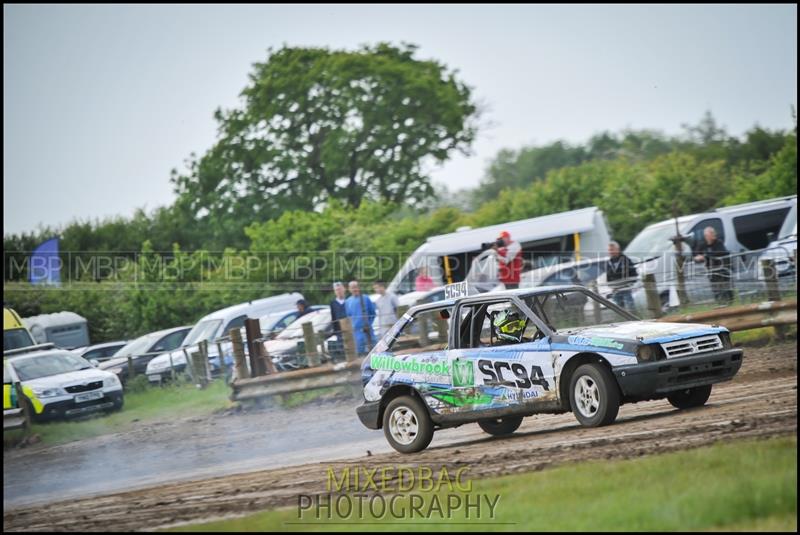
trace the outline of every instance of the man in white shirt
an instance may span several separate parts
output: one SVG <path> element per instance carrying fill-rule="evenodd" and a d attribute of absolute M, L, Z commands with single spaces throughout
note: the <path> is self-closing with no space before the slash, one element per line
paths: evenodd
<path fill-rule="evenodd" d="M 387 292 L 385 283 L 376 281 L 373 285 L 373 289 L 379 296 L 375 303 L 378 321 L 377 330 L 377 338 L 380 339 L 395 323 L 397 319 L 397 310 L 399 303 L 397 296 L 390 292 Z"/>

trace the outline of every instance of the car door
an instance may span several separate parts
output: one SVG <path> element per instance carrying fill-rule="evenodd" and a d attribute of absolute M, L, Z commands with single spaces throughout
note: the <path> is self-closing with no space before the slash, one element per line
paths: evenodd
<path fill-rule="evenodd" d="M 506 408 L 521 412 L 527 412 L 535 408 L 538 402 L 550 399 L 554 394 L 554 373 L 550 350 L 550 340 L 538 327 L 527 311 L 523 310 L 509 299 L 501 299 L 493 302 L 485 302 L 460 308 L 459 348 L 448 351 L 448 357 L 453 378 L 453 389 L 458 397 L 473 410 L 501 409 Z M 493 326 L 495 315 L 509 310 L 518 313 L 525 324 L 520 342 L 499 339 Z"/>

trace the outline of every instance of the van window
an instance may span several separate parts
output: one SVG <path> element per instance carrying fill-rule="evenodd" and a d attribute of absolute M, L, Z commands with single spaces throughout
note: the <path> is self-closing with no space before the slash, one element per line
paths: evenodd
<path fill-rule="evenodd" d="M 720 218 L 709 218 L 701 221 L 693 226 L 689 233 L 691 237 L 690 246 L 695 250 L 701 246 L 704 242 L 704 229 L 709 226 L 715 229 L 719 240 L 724 243 L 725 237 L 723 224 Z"/>
<path fill-rule="evenodd" d="M 763 212 L 758 212 L 740 216 L 733 218 L 733 224 L 738 242 L 745 248 L 750 250 L 763 249 L 768 246 L 770 239 L 769 234 L 772 233 L 777 237 L 790 208 L 786 207 L 780 209 Z"/>
<path fill-rule="evenodd" d="M 226 333 L 233 329 L 243 328 L 245 322 L 249 317 L 246 315 L 242 315 L 235 318 L 229 322 L 224 331 Z"/>

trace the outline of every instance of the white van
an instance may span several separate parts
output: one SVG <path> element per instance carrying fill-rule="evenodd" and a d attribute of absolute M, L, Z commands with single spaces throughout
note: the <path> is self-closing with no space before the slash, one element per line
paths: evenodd
<path fill-rule="evenodd" d="M 73 349 L 90 345 L 87 319 L 73 312 L 63 311 L 23 318 L 23 322 L 38 344 L 51 343 L 62 349 Z"/>
<path fill-rule="evenodd" d="M 219 369 L 219 351 L 213 341 L 226 335 L 232 329 L 242 328 L 247 318 L 259 318 L 274 312 L 283 311 L 295 307 L 297 301 L 303 298 L 302 294 L 295 292 L 256 300 L 221 309 L 205 316 L 197 323 L 187 335 L 182 348 L 157 356 L 148 363 L 146 370 L 146 374 L 150 382 L 158 383 L 167 378 L 173 369 L 177 372 L 183 371 L 187 365 L 184 351 L 189 354 L 198 351 L 198 344 L 203 341 L 209 341 L 208 355 L 212 370 Z M 226 364 L 228 359 L 226 354 Z"/>
<path fill-rule="evenodd" d="M 471 269 L 473 261 L 477 256 L 486 261 L 495 261 L 480 254 L 495 242 L 501 231 L 509 231 L 513 240 L 521 244 L 525 270 L 580 258 L 582 254 L 596 255 L 605 253 L 609 239 L 606 221 L 603 212 L 595 206 L 582 209 L 473 229 L 467 227 L 452 233 L 431 237 L 411 255 L 397 273 L 387 289 L 396 294 L 403 294 L 415 291 L 415 280 L 422 267 L 426 268 L 435 286 L 464 281 L 469 273 L 481 273 L 482 278 L 493 278 L 490 265 L 480 269 Z"/>
<path fill-rule="evenodd" d="M 734 285 L 740 296 L 756 293 L 761 290 L 759 256 L 768 246 L 773 236 L 777 236 L 788 217 L 796 220 L 797 208 L 797 195 L 719 208 L 709 212 L 678 217 L 647 226 L 627 246 L 624 253 L 636 263 L 640 281 L 633 286 L 635 306 L 642 311 L 646 308 L 646 299 L 641 283 L 642 274 L 652 273 L 655 277 L 662 305 L 666 308 L 670 301 L 675 305 L 677 283 L 675 249 L 671 239 L 679 233 L 683 238 L 682 249 L 685 260 L 684 269 L 688 297 L 691 302 L 703 302 L 712 299 L 712 294 L 704 264 L 693 262 L 691 252 L 703 242 L 703 232 L 706 227 L 713 227 L 731 255 L 731 267 Z M 603 274 L 598 280 L 598 286 L 602 295 L 606 296 L 611 293 Z"/>

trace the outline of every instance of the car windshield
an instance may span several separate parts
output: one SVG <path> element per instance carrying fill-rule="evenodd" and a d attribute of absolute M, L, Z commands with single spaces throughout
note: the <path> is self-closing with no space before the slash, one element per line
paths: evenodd
<path fill-rule="evenodd" d="M 50 376 L 92 368 L 91 364 L 85 359 L 77 355 L 66 352 L 54 352 L 38 356 L 26 357 L 13 360 L 12 363 L 21 381 L 25 381 Z"/>
<path fill-rule="evenodd" d="M 532 295 L 524 298 L 525 303 L 554 331 L 568 331 L 572 329 L 601 324 L 617 323 L 631 321 L 635 319 L 624 315 L 595 298 L 591 293 L 579 290 L 566 290 Z"/>
<path fill-rule="evenodd" d="M 331 320 L 330 311 L 329 307 L 321 310 L 309 313 L 297 319 L 293 322 L 276 337 L 278 339 L 284 339 L 299 338 L 303 336 L 302 325 L 310 321 L 314 327 L 314 331 L 318 332 L 325 329 Z"/>
<path fill-rule="evenodd" d="M 216 334 L 218 329 L 222 322 L 223 321 L 218 319 L 216 320 L 208 320 L 200 322 L 194 326 L 187 336 L 182 345 L 187 346 L 195 344 L 201 341 L 212 341 Z"/>
<path fill-rule="evenodd" d="M 676 231 L 674 221 L 661 223 L 647 227 L 634 238 L 629 244 L 624 251 L 625 255 L 636 261 L 641 261 L 646 259 L 651 256 L 658 255 L 671 249 L 674 246 L 670 238 L 675 236 Z"/>
<path fill-rule="evenodd" d="M 4 350 L 11 350 L 30 346 L 35 344 L 34 343 L 26 329 L 19 328 L 15 329 L 4 330 Z"/>
<path fill-rule="evenodd" d="M 293 311 L 282 311 L 280 312 L 272 313 L 259 318 L 259 324 L 262 331 L 269 331 L 274 329 L 279 322 L 289 315 Z"/>
<path fill-rule="evenodd" d="M 135 339 L 128 343 L 113 354 L 112 358 L 127 356 L 134 356 L 146 353 L 158 335 L 152 334 L 148 334 Z"/>

